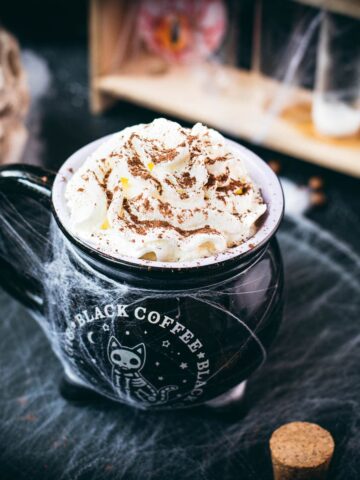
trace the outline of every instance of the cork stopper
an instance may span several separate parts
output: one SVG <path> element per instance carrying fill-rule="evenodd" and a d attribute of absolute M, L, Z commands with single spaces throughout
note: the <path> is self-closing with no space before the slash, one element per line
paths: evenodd
<path fill-rule="evenodd" d="M 270 441 L 270 446 L 274 477 L 275 480 L 322 480 L 326 478 L 328 469 L 334 450 L 334 441 L 330 433 L 316 424 L 305 422 L 293 422 L 284 425 L 277 429 L 272 435 Z"/>

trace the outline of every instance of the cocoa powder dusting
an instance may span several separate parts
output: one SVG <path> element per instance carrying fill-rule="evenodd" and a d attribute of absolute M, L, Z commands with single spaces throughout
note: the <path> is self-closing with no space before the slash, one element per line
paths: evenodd
<path fill-rule="evenodd" d="M 136 152 L 134 148 L 132 143 L 134 138 L 140 138 L 134 132 L 129 138 L 127 142 L 124 147 L 130 152 L 134 152 L 128 158 L 128 166 L 131 174 L 136 177 L 140 177 L 153 183 L 160 194 L 162 194 L 162 185 L 157 179 L 153 177 L 143 164 L 139 156 Z"/>
<path fill-rule="evenodd" d="M 109 175 L 110 176 L 112 172 L 112 169 L 110 169 L 105 173 L 104 178 L 103 185 L 105 192 L 107 200 L 107 204 L 108 208 L 113 198 L 113 193 L 110 189 L 109 191 L 107 184 L 108 184 Z"/>
<path fill-rule="evenodd" d="M 181 188 L 191 188 L 196 182 L 196 181 L 195 177 L 191 177 L 190 173 L 188 172 L 184 172 L 183 175 L 178 178 L 178 183 Z"/>
<path fill-rule="evenodd" d="M 206 185 L 205 183 L 206 188 L 210 188 L 215 185 L 216 181 L 216 179 L 214 175 L 213 174 L 209 174 L 208 179 Z"/>
<path fill-rule="evenodd" d="M 178 152 L 176 148 L 173 148 L 169 149 L 165 149 L 158 153 L 152 159 L 153 163 L 156 164 L 164 162 L 169 162 L 171 161 L 177 156 Z"/>
<path fill-rule="evenodd" d="M 167 217 L 172 217 L 172 210 L 171 205 L 167 202 L 159 202 L 159 209 L 162 214 Z"/>
<path fill-rule="evenodd" d="M 175 231 L 184 237 L 188 237 L 192 235 L 201 233 L 208 234 L 220 234 L 216 229 L 211 228 L 207 225 L 204 227 L 192 230 L 184 230 L 178 227 L 174 226 L 167 221 L 155 220 L 140 220 L 131 210 L 130 204 L 127 199 L 124 199 L 123 204 L 123 208 L 132 222 L 126 221 L 128 228 L 132 230 L 141 235 L 146 235 L 149 228 L 159 228 L 170 229 Z"/>
<path fill-rule="evenodd" d="M 125 158 L 130 176 L 141 178 L 153 184 L 159 194 L 152 198 L 146 198 L 142 193 L 133 199 L 124 198 L 122 203 L 121 220 L 118 230 L 122 232 L 129 230 L 143 237 L 149 234 L 149 229 L 162 229 L 166 231 L 174 231 L 185 238 L 198 234 L 222 234 L 217 230 L 208 225 L 192 230 L 185 230 L 175 225 L 181 225 L 200 211 L 204 213 L 205 222 L 208 217 L 207 208 L 211 208 L 211 196 L 215 194 L 217 199 L 221 201 L 226 206 L 229 201 L 228 194 L 242 195 L 247 193 L 252 187 L 251 183 L 241 180 L 231 179 L 229 167 L 225 164 L 222 169 L 222 173 L 217 175 L 208 172 L 207 180 L 204 186 L 200 185 L 195 189 L 197 182 L 196 175 L 192 176 L 193 166 L 199 163 L 206 166 L 213 165 L 219 162 L 224 162 L 232 158 L 230 152 L 215 158 L 211 158 L 206 155 L 207 147 L 213 146 L 207 134 L 203 136 L 191 135 L 187 129 L 183 131 L 185 140 L 174 148 L 166 148 L 160 140 L 141 138 L 137 133 L 132 133 L 122 147 L 122 154 L 116 151 L 110 152 L 110 157 Z M 189 199 L 192 194 L 204 194 L 206 209 L 195 208 L 185 209 L 174 208 L 171 203 L 164 201 L 163 196 L 163 181 L 183 200 Z M 185 148 L 188 144 L 190 156 L 186 158 L 186 170 L 180 169 L 174 169 L 160 181 L 154 176 L 159 170 L 152 172 L 154 165 L 173 161 L 180 153 L 180 148 Z M 111 191 L 108 186 L 109 178 L 112 172 L 105 159 L 101 159 L 101 165 L 97 176 L 96 172 L 86 172 L 93 176 L 106 195 L 108 208 L 113 199 L 113 193 L 122 188 L 119 184 Z M 139 217 L 150 213 L 153 217 L 160 212 L 162 220 L 149 219 L 143 220 Z M 143 159 L 136 151 L 135 139 L 140 142 L 145 154 Z M 234 203 L 232 214 L 241 221 L 243 216 L 237 212 Z M 163 231 L 157 231 L 157 238 L 163 238 Z M 123 196 L 127 196 L 125 188 Z M 255 247 L 250 243 L 250 249 Z M 84 187 L 77 190 L 84 191 Z M 217 212 L 222 213 L 221 209 Z"/>
<path fill-rule="evenodd" d="M 188 193 L 185 191 L 179 193 L 180 199 L 185 200 L 183 199 L 188 199 L 189 197 Z"/>
<path fill-rule="evenodd" d="M 242 189 L 242 193 L 240 194 L 244 194 L 248 192 L 251 187 L 251 186 L 246 183 L 245 183 L 240 180 L 231 180 L 229 184 L 224 186 L 222 186 L 217 188 L 217 192 L 225 192 L 223 193 L 233 192 L 238 189 Z"/>
<path fill-rule="evenodd" d="M 221 157 L 211 158 L 208 157 L 205 159 L 205 163 L 209 165 L 212 165 L 219 162 L 224 162 L 228 160 L 230 158 L 228 154 L 225 155 Z"/>

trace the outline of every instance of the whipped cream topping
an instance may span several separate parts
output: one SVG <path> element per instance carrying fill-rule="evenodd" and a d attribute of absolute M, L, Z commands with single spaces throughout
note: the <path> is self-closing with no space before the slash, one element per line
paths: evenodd
<path fill-rule="evenodd" d="M 70 214 L 69 228 L 74 235 L 92 246 L 114 257 L 129 256 L 165 262 L 192 260 L 220 253 L 249 239 L 257 231 L 256 222 L 267 210 L 259 189 L 254 184 L 244 168 L 239 151 L 225 140 L 221 134 L 198 123 L 192 129 L 184 128 L 176 123 L 160 118 L 149 124 L 142 124 L 127 128 L 115 134 L 95 151 L 74 174 L 67 185 L 65 195 Z"/>

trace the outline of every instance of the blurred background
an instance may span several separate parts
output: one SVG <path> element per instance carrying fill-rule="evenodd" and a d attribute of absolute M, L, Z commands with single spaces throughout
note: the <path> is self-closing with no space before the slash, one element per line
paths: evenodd
<path fill-rule="evenodd" d="M 360 0 L 76 0 L 29 0 L 19 3 L 3 0 L 0 7 L 0 164 L 19 162 L 41 165 L 56 171 L 69 155 L 89 141 L 163 115 L 188 127 L 199 120 L 255 151 L 279 174 L 285 192 L 287 217 L 279 233 L 288 289 L 284 326 L 267 364 L 249 383 L 250 407 L 243 418 L 222 418 L 204 413 L 153 416 L 105 404 L 78 408 L 67 403 L 57 394 L 61 370 L 35 323 L 31 322 L 24 310 L 1 291 L 0 380 L 0 480 L 17 479 L 187 478 L 203 480 L 272 478 L 267 443 L 271 431 L 283 422 L 298 419 L 317 421 L 332 432 L 338 445 L 330 478 L 348 480 L 359 478 L 359 354 L 358 343 L 360 224 Z"/>
<path fill-rule="evenodd" d="M 2 34 L 2 67 L 5 73 L 0 98 L 2 103 L 0 151 L 1 162 L 20 161 L 45 165 L 56 170 L 73 151 L 91 140 L 133 124 L 150 121 L 157 116 L 164 115 L 188 125 L 200 121 L 253 148 L 282 176 L 289 214 L 306 214 L 355 245 L 359 232 L 359 210 L 358 179 L 360 175 L 360 6 L 358 0 L 339 0 L 328 2 L 316 0 L 275 0 L 271 2 L 255 0 L 152 1 L 89 0 L 48 2 L 41 0 L 30 0 L 19 8 L 11 2 L 3 2 L 0 12 L 1 27 L 12 34 L 11 39 Z M 5 56 L 13 58 L 14 75 Z M 12 45 L 12 41 L 19 42 L 21 53 Z"/>

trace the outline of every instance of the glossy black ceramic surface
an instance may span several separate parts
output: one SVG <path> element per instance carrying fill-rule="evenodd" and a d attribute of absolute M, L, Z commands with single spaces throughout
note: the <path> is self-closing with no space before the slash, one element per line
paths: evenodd
<path fill-rule="evenodd" d="M 281 320 L 283 279 L 281 255 L 275 239 L 247 254 L 223 263 L 207 265 L 185 271 L 146 269 L 128 263 L 113 266 L 90 248 L 80 248 L 76 241 L 58 230 L 58 235 L 63 243 L 66 255 L 61 258 L 68 263 L 60 284 L 50 278 L 28 279 L 4 260 L 2 266 L 8 272 L 1 280 L 6 289 L 46 319 L 45 328 L 70 380 L 117 401 L 145 409 L 180 408 L 198 405 L 213 399 L 239 384 L 266 359 L 267 351 L 275 336 Z M 50 196 L 53 174 L 33 167 L 18 166 L 2 168 L 0 172 L 0 189 L 4 194 L 16 192 L 34 197 L 50 208 Z"/>

